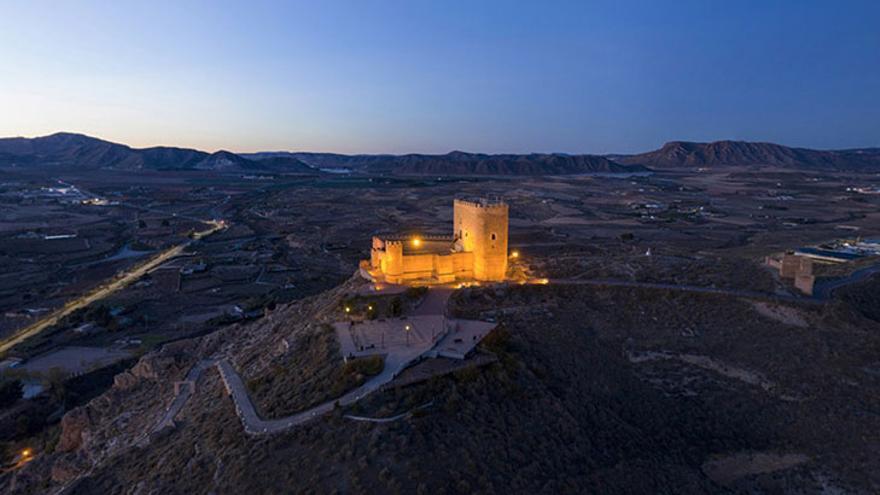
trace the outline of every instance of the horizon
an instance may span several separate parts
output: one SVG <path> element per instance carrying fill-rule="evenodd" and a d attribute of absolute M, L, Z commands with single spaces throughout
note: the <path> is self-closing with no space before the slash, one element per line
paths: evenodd
<path fill-rule="evenodd" d="M 776 145 L 796 149 L 802 149 L 831 152 L 840 151 L 867 150 L 880 149 L 880 145 L 876 146 L 869 145 L 846 148 L 808 148 L 767 141 L 751 141 L 728 139 L 719 139 L 708 141 L 690 141 L 677 139 L 662 143 L 653 148 L 630 153 L 614 152 L 603 153 L 543 151 L 509 152 L 502 151 L 494 152 L 475 151 L 460 149 L 454 149 L 438 152 L 424 152 L 414 151 L 402 153 L 381 152 L 359 153 L 350 153 L 328 150 L 290 149 L 261 149 L 253 151 L 240 151 L 230 148 L 221 148 L 209 150 L 191 146 L 179 145 L 156 144 L 144 146 L 134 146 L 127 143 L 110 140 L 102 137 L 73 131 L 56 131 L 48 134 L 27 136 L 0 136 L 0 140 L 5 139 L 31 139 L 44 138 L 62 134 L 80 136 L 129 147 L 134 150 L 141 150 L 153 148 L 167 148 L 188 149 L 213 154 L 220 152 L 226 152 L 241 155 L 264 153 L 315 154 L 330 154 L 352 156 L 378 156 L 382 155 L 395 156 L 413 155 L 440 156 L 456 153 L 462 153 L 478 155 L 540 155 L 599 156 L 603 157 L 635 155 L 658 150 L 667 145 L 674 143 L 697 144 L 710 144 L 726 142 Z"/>
<path fill-rule="evenodd" d="M 632 154 L 658 148 L 668 141 L 707 142 L 722 140 L 778 143 L 793 147 L 828 150 L 880 147 L 880 66 L 866 63 L 880 51 L 880 34 L 871 23 L 880 12 L 876 2 L 850 2 L 845 10 L 820 1 L 707 5 L 693 0 L 678 4 L 675 9 L 643 1 L 509 6 L 500 2 L 431 4 L 403 2 L 321 4 L 266 2 L 245 6 L 231 2 L 104 5 L 96 1 L 52 6 L 10 3 L 0 24 L 0 42 L 3 52 L 0 135 L 42 136 L 64 129 L 137 148 L 165 146 L 243 153 L 271 150 L 315 150 L 345 154 L 443 154 L 453 150 L 479 150 L 474 153 Z"/>

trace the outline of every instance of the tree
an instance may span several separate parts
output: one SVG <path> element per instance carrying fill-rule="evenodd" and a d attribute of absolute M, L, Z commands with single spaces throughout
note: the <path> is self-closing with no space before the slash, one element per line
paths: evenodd
<path fill-rule="evenodd" d="M 5 408 L 11 406 L 23 396 L 23 385 L 21 381 L 17 379 L 11 380 L 3 380 L 0 384 L 0 408 Z"/>
<path fill-rule="evenodd" d="M 48 384 L 50 393 L 55 400 L 59 402 L 63 402 L 66 395 L 66 386 L 65 388 L 66 373 L 59 367 L 51 367 L 46 374 L 46 380 Z"/>
<path fill-rule="evenodd" d="M 402 315 L 402 303 L 399 297 L 395 297 L 391 300 L 389 310 L 391 315 L 396 317 Z"/>

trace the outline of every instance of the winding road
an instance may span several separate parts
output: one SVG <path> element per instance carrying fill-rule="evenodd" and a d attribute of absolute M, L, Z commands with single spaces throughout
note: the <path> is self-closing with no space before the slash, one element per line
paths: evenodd
<path fill-rule="evenodd" d="M 62 307 L 52 312 L 45 317 L 34 323 L 17 331 L 10 336 L 0 341 L 0 356 L 14 346 L 38 334 L 57 323 L 62 319 L 77 310 L 85 307 L 112 294 L 154 270 L 166 262 L 182 254 L 185 248 L 194 242 L 213 233 L 226 228 L 226 223 L 210 221 L 205 223 L 211 226 L 207 229 L 193 234 L 193 238 L 183 243 L 165 250 L 146 261 L 113 278 L 83 295 L 68 302 Z"/>
<path fill-rule="evenodd" d="M 860 282 L 866 280 L 876 273 L 880 273 L 880 264 L 869 266 L 855 271 L 847 277 L 828 281 L 818 284 L 814 288 L 814 297 L 818 299 L 825 300 L 829 299 L 836 290 L 844 286 Z"/>
<path fill-rule="evenodd" d="M 625 287 L 670 290 L 674 291 L 723 295 L 727 296 L 769 300 L 784 302 L 793 302 L 813 304 L 821 302 L 815 298 L 803 297 L 785 294 L 776 294 L 765 292 L 740 289 L 732 289 L 686 285 L 682 284 L 646 282 L 611 280 L 577 279 L 549 279 L 549 285 L 584 285 L 604 287 Z"/>
<path fill-rule="evenodd" d="M 848 276 L 815 285 L 813 297 L 784 294 L 778 294 L 766 292 L 741 289 L 736 289 L 696 286 L 670 283 L 570 278 L 564 279 L 549 279 L 548 283 L 552 285 L 586 285 L 603 287 L 626 287 L 656 289 L 709 294 L 713 294 L 754 299 L 768 300 L 778 302 L 816 304 L 824 302 L 831 298 L 833 292 L 842 287 L 863 281 L 880 272 L 880 264 L 858 269 Z"/>
<path fill-rule="evenodd" d="M 241 421 L 246 433 L 254 435 L 277 433 L 295 427 L 332 411 L 337 406 L 346 406 L 354 403 L 385 385 L 406 368 L 409 362 L 386 362 L 383 371 L 370 379 L 362 385 L 337 399 L 326 402 L 306 410 L 286 417 L 274 419 L 263 419 L 258 415 L 248 394 L 247 389 L 238 373 L 226 359 L 220 359 L 215 363 L 228 393 L 234 402 L 236 413 Z"/>

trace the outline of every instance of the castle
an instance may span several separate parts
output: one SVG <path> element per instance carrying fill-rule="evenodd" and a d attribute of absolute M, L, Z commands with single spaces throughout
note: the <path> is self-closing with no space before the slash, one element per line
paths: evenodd
<path fill-rule="evenodd" d="M 421 284 L 484 281 L 503 281 L 507 272 L 508 258 L 508 206 L 505 202 L 485 200 L 472 201 L 455 199 L 453 208 L 454 230 L 452 235 L 432 236 L 397 236 L 373 237 L 370 260 L 362 261 L 361 269 L 372 281 L 398 284 Z"/>

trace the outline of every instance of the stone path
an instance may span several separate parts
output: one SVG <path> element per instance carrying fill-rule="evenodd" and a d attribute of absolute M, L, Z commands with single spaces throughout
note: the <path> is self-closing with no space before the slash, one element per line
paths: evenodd
<path fill-rule="evenodd" d="M 304 411 L 282 418 L 265 420 L 259 417 L 248 394 L 247 389 L 239 375 L 228 361 L 224 359 L 220 359 L 215 363 L 228 394 L 233 400 L 237 414 L 243 425 L 246 433 L 254 435 L 277 433 L 305 423 L 322 415 L 329 413 L 335 408 L 337 403 L 341 406 L 346 406 L 354 403 L 388 383 L 408 365 L 409 361 L 398 362 L 394 361 L 386 361 L 383 371 L 370 379 L 359 387 L 347 393 L 335 400 L 329 401 Z"/>
<path fill-rule="evenodd" d="M 329 401 L 304 411 L 283 418 L 271 419 L 262 419 L 257 413 L 243 381 L 232 365 L 225 359 L 219 359 L 215 363 L 228 394 L 233 400 L 237 414 L 248 434 L 256 435 L 276 433 L 295 427 L 332 411 L 337 405 L 346 406 L 354 403 L 371 393 L 379 390 L 396 377 L 413 362 L 421 358 L 425 350 L 412 348 L 412 352 L 396 352 L 385 355 L 385 364 L 382 372 L 371 378 L 362 385 L 335 400 Z M 446 304 L 453 290 L 445 288 L 432 288 L 418 308 L 414 311 L 414 316 L 423 317 L 442 315 L 446 310 Z M 485 325 L 485 322 L 474 322 Z"/>
<path fill-rule="evenodd" d="M 180 387 L 178 393 L 172 401 L 162 418 L 154 427 L 152 431 L 157 432 L 166 427 L 175 425 L 173 421 L 193 393 L 192 387 Z M 215 364 L 214 360 L 201 360 L 189 370 L 184 381 L 191 382 L 195 384 L 204 370 Z"/>

